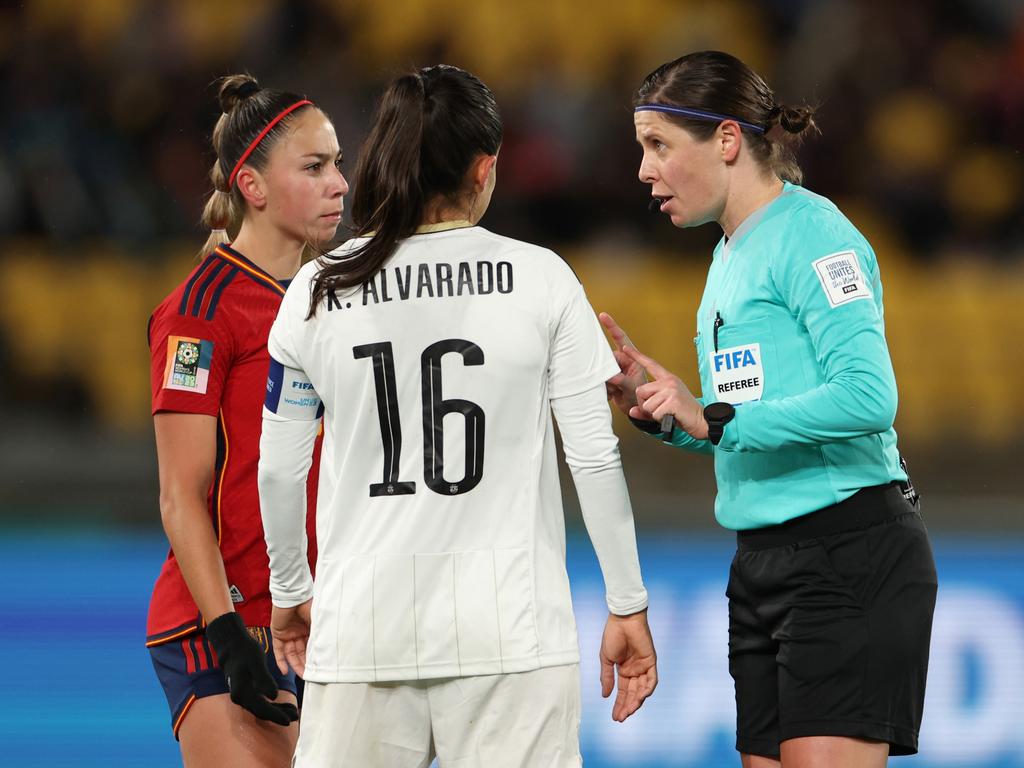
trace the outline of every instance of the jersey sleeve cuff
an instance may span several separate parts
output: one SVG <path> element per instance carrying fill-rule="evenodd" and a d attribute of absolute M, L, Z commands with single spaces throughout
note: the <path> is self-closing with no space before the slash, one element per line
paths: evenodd
<path fill-rule="evenodd" d="M 642 586 L 639 592 L 633 595 L 627 596 L 616 596 L 606 595 L 606 602 L 610 613 L 619 616 L 624 616 L 639 612 L 648 607 L 648 597 L 647 590 Z"/>
<path fill-rule="evenodd" d="M 743 412 L 742 408 L 738 408 L 733 419 L 728 422 L 724 427 L 722 437 L 717 446 L 718 449 L 731 452 L 737 451 L 740 440 L 741 425 Z"/>
<path fill-rule="evenodd" d="M 313 585 L 311 577 L 307 574 L 306 578 L 302 584 L 289 588 L 285 588 L 279 585 L 271 583 L 271 591 L 272 603 L 274 607 L 283 608 L 291 608 L 306 602 L 312 598 L 313 594 Z"/>

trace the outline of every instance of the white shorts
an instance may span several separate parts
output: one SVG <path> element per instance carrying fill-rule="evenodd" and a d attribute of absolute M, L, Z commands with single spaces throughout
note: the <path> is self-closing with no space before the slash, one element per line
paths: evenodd
<path fill-rule="evenodd" d="M 437 755 L 440 768 L 577 768 L 583 764 L 579 751 L 580 703 L 579 664 L 572 664 L 513 674 L 383 683 L 306 683 L 298 743 L 292 765 L 297 768 L 426 768 Z"/>

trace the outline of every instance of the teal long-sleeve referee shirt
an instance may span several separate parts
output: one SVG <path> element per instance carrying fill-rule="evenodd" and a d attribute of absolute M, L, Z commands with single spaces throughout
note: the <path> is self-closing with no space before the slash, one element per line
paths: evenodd
<path fill-rule="evenodd" d="M 830 200 L 786 182 L 781 195 L 752 214 L 716 247 L 698 313 L 696 345 L 704 404 L 721 400 L 736 405 L 736 417 L 726 426 L 719 446 L 695 440 L 677 427 L 671 438 L 672 445 L 714 455 L 717 485 L 716 518 L 726 528 L 741 530 L 781 523 L 846 499 L 861 488 L 907 479 L 900 465 L 893 425 L 897 404 L 896 383 L 884 335 L 882 289 L 876 257 L 868 242 Z"/>

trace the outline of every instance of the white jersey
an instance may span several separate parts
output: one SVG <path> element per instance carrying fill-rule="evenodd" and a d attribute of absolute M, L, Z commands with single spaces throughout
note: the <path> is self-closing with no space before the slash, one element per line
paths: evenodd
<path fill-rule="evenodd" d="M 517 672 L 578 661 L 578 646 L 565 565 L 565 533 L 550 401 L 597 387 L 619 371 L 584 291 L 571 269 L 554 252 L 466 225 L 407 237 L 382 270 L 362 287 L 330 295 L 307 321 L 311 284 L 320 264 L 306 263 L 291 284 L 268 340 L 272 359 L 305 374 L 311 387 L 323 402 L 324 432 L 317 514 L 318 563 L 313 590 L 313 620 L 306 661 L 306 679 L 318 682 L 369 682 Z M 342 258 L 365 240 L 354 240 L 331 254 Z"/>

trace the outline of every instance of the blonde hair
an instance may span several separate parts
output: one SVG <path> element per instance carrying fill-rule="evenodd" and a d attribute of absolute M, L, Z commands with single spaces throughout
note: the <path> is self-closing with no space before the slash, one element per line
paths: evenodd
<path fill-rule="evenodd" d="M 221 78 L 218 93 L 218 101 L 222 112 L 213 130 L 211 141 L 216 157 L 209 174 L 212 190 L 201 215 L 201 224 L 211 232 L 198 256 L 202 258 L 224 241 L 233 241 L 237 236 L 246 212 L 246 201 L 236 185 L 229 185 L 228 181 L 234 166 L 271 122 L 284 110 L 302 100 L 301 96 L 293 93 L 261 88 L 256 78 L 248 74 L 235 74 Z M 303 105 L 282 119 L 252 149 L 244 163 L 258 169 L 264 168 L 268 160 L 270 150 L 287 129 L 288 123 L 303 110 L 312 105 Z M 307 244 L 306 252 L 311 252 L 311 245 Z"/>

